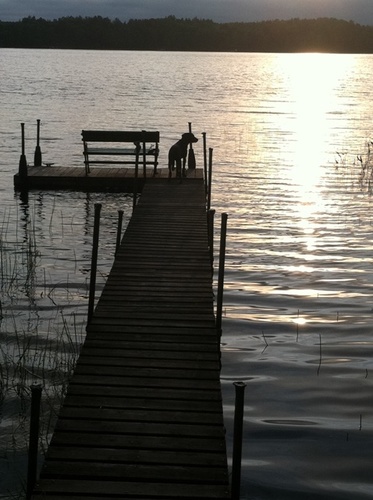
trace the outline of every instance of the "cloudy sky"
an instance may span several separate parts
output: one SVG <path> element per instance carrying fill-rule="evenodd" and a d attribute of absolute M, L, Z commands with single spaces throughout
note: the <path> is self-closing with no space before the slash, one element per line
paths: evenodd
<path fill-rule="evenodd" d="M 100 15 L 104 17 L 115 18 L 122 20 L 172 16 L 190 18 L 195 17 L 209 19 L 219 22 L 238 21 L 255 21 L 279 19 L 329 17 L 354 21 L 361 24 L 373 25 L 373 0 L 186 0 L 42 0 L 0 0 L 0 21 L 14 21 L 30 16 L 41 17 L 45 19 L 54 19 L 65 16 L 89 16 Z"/>

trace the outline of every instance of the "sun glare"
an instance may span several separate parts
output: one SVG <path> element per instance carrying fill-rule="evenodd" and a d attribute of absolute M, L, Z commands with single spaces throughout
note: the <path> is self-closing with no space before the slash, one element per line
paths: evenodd
<path fill-rule="evenodd" d="M 324 211 L 325 201 L 321 189 L 326 166 L 330 163 L 330 152 L 336 125 L 332 120 L 338 120 L 338 126 L 342 126 L 341 122 L 346 119 L 340 111 L 338 101 L 342 92 L 345 79 L 351 75 L 353 60 L 344 56 L 338 57 L 332 57 L 328 54 L 309 53 L 305 54 L 289 54 L 277 61 L 282 67 L 277 68 L 283 78 L 283 83 L 286 87 L 290 104 L 285 116 L 282 126 L 290 142 L 284 145 L 292 157 L 289 167 L 284 174 L 288 176 L 288 189 L 292 190 L 292 196 L 299 201 L 294 205 L 294 209 L 297 213 L 296 218 L 303 241 L 304 251 L 308 260 L 312 260 L 320 243 L 317 232 L 319 213 Z"/>
<path fill-rule="evenodd" d="M 342 81 L 346 76 L 346 60 L 331 57 L 327 54 L 309 53 L 311 54 L 293 54 L 286 58 L 284 72 L 287 76 L 289 96 L 292 106 L 290 111 L 292 119 L 291 128 L 294 144 L 293 180 L 306 188 L 315 187 L 319 181 L 323 170 L 322 166 L 330 160 L 327 156 L 328 146 L 331 142 L 328 115 L 337 111 L 337 93 Z"/>

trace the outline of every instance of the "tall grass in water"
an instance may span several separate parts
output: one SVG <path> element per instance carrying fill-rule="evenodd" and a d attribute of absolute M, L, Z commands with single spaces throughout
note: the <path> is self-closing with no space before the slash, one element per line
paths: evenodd
<path fill-rule="evenodd" d="M 366 143 L 364 153 L 358 154 L 354 156 L 352 161 L 351 161 L 347 152 L 337 152 L 337 156 L 335 160 L 335 166 L 337 171 L 349 182 L 350 182 L 352 187 L 357 186 L 362 191 L 370 195 L 372 194 L 373 190 L 373 141 L 369 140 Z"/>
<path fill-rule="evenodd" d="M 47 448 L 58 412 L 70 377 L 73 371 L 83 338 L 83 322 L 77 320 L 75 312 L 65 313 L 69 305 L 70 295 L 68 291 L 62 295 L 55 293 L 56 287 L 47 284 L 42 264 L 42 257 L 36 242 L 35 229 L 29 220 L 21 238 L 13 229 L 9 232 L 10 218 L 5 216 L 0 227 L 0 403 L 0 498 L 22 498 L 25 491 L 31 393 L 30 387 L 32 383 L 40 383 L 43 387 L 40 428 L 40 448 L 42 452 Z"/>

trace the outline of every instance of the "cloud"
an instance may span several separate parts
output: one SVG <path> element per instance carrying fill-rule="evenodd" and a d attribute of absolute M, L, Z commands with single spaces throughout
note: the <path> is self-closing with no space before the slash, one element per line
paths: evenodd
<path fill-rule="evenodd" d="M 219 22 L 242 21 L 256 21 L 276 19 L 330 17 L 355 21 L 364 24 L 373 24 L 373 17 L 372 0 L 189 0 L 185 3 L 178 0 L 104 0 L 46 0 L 0 0 L 0 20 L 17 20 L 30 16 L 41 17 L 47 19 L 53 19 L 66 16 L 93 16 L 98 15 L 122 20 L 158 17 L 165 17 L 172 14 L 178 17 L 191 18 L 195 17 L 209 19 Z"/>

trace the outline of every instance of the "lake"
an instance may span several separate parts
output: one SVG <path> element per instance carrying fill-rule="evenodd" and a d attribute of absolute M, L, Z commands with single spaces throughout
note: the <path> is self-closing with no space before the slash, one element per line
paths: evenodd
<path fill-rule="evenodd" d="M 57 398 L 83 340 L 87 309 L 94 203 L 102 202 L 102 217 L 98 285 L 99 293 L 113 260 L 118 210 L 123 208 L 126 222 L 131 214 L 131 198 L 125 195 L 32 191 L 26 201 L 14 193 L 13 182 L 21 151 L 21 122 L 25 122 L 27 162 L 32 163 L 36 140 L 36 120 L 41 119 L 41 146 L 44 161 L 67 166 L 83 165 L 81 129 L 91 128 L 160 130 L 160 164 L 166 164 L 167 150 L 191 124 L 196 135 L 207 132 L 207 146 L 213 148 L 212 208 L 216 209 L 216 243 L 218 239 L 220 213 L 229 213 L 228 224 L 222 347 L 222 385 L 229 457 L 231 452 L 235 381 L 246 382 L 241 498 L 254 500 L 337 499 L 363 500 L 373 497 L 373 304 L 372 205 L 370 175 L 372 166 L 373 64 L 372 55 L 121 52 L 0 49 L 0 167 L 1 171 L 0 246 L 1 271 L 0 498 L 13 498 L 24 482 L 29 382 L 40 381 L 48 385 L 50 399 Z M 50 436 L 52 416 L 44 419 L 43 433 Z M 202 145 L 194 148 L 198 166 L 202 166 Z"/>

